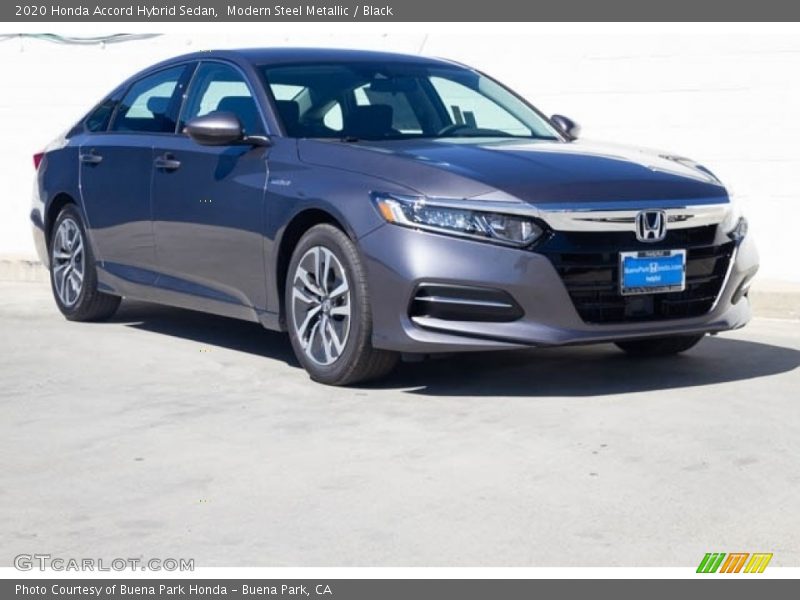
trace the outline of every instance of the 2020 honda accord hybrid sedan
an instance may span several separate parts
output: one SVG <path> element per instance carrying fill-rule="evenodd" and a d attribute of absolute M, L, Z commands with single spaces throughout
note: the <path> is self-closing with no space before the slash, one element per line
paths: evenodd
<path fill-rule="evenodd" d="M 669 355 L 692 347 L 706 334 L 742 327 L 751 315 L 746 291 L 759 263 L 745 220 L 720 181 L 706 168 L 681 156 L 579 141 L 577 124 L 563 116 L 546 117 L 520 97 L 482 72 L 450 61 L 376 52 L 311 49 L 257 49 L 195 53 L 159 63 L 124 82 L 42 153 L 34 156 L 38 182 L 31 216 L 38 253 L 49 269 L 56 305 L 69 320 L 97 320 L 112 316 L 123 296 L 258 322 L 269 329 L 287 330 L 297 358 L 315 380 L 342 386 L 387 374 L 400 356 L 611 341 L 635 355 Z"/>

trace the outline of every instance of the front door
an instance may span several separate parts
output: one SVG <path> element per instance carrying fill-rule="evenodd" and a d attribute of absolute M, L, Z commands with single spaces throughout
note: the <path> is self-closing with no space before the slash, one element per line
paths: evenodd
<path fill-rule="evenodd" d="M 154 150 L 152 199 L 156 243 L 160 275 L 158 286 L 182 293 L 258 309 L 264 309 L 266 292 L 263 232 L 265 220 L 264 198 L 266 185 L 268 148 L 241 144 L 226 146 L 201 146 L 185 135 L 160 139 Z M 194 75 L 182 113 L 178 130 L 190 119 L 217 111 L 236 113 L 247 134 L 265 135 L 264 125 L 249 87 L 242 74 L 230 65 L 212 61 L 201 63 Z"/>

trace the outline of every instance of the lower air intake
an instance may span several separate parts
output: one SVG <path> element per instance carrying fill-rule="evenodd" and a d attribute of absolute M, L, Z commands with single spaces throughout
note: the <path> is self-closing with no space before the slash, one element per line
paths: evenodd
<path fill-rule="evenodd" d="M 514 321 L 522 317 L 524 313 L 521 308 L 508 293 L 496 289 L 434 284 L 422 284 L 417 289 L 411 304 L 410 317 L 425 317 L 456 321 L 497 322 L 505 322 Z"/>

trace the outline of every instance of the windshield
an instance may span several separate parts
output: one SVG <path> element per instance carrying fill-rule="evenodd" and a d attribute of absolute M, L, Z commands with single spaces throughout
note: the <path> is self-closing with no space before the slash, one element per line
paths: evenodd
<path fill-rule="evenodd" d="M 561 139 L 552 126 L 539 114 L 512 93 L 492 80 L 474 71 L 458 67 L 418 64 L 379 64 L 352 62 L 261 67 L 276 102 L 276 107 L 288 137 L 333 138 L 351 140 L 379 140 L 423 138 L 483 137 Z"/>

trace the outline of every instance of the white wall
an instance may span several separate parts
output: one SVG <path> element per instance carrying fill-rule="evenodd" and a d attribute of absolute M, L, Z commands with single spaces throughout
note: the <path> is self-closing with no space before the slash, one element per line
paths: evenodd
<path fill-rule="evenodd" d="M 0 255 L 33 253 L 27 221 L 33 175 L 31 155 L 78 118 L 94 102 L 128 75 L 162 58 L 204 48 L 283 45 L 344 46 L 416 52 L 455 59 L 483 69 L 526 96 L 547 113 L 562 112 L 581 122 L 584 137 L 671 150 L 704 162 L 732 187 L 745 208 L 762 254 L 762 274 L 769 278 L 800 281 L 795 221 L 800 222 L 800 150 L 800 35 L 582 35 L 478 36 L 377 34 L 364 36 L 348 35 L 312 36 L 169 34 L 154 39 L 99 47 L 64 46 L 42 41 L 14 40 L 0 43 L 0 121 L 4 138 L 0 147 L 4 214 L 0 218 Z"/>

